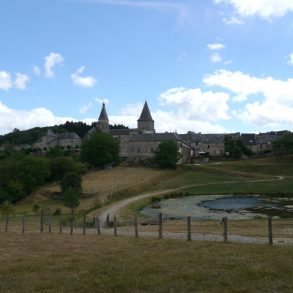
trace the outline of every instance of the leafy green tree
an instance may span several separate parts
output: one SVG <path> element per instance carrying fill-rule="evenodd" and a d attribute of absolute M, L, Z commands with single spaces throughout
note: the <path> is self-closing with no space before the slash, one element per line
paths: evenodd
<path fill-rule="evenodd" d="M 68 172 L 63 178 L 61 182 L 61 185 L 62 193 L 64 193 L 68 190 L 67 189 L 73 190 L 77 193 L 81 194 L 82 190 L 82 180 L 81 175 L 75 172 Z"/>
<path fill-rule="evenodd" d="M 69 208 L 71 209 L 71 213 L 74 214 L 74 209 L 78 207 L 79 206 L 80 198 L 80 193 L 75 190 L 76 189 L 71 188 L 67 188 L 65 192 L 64 193 L 64 206 Z"/>
<path fill-rule="evenodd" d="M 110 135 L 102 132 L 96 132 L 88 139 L 84 141 L 81 147 L 81 152 L 80 156 L 82 161 L 88 163 L 90 166 L 103 168 L 109 164 L 115 163 L 119 161 L 119 142 Z"/>
<path fill-rule="evenodd" d="M 20 200 L 32 192 L 36 188 L 40 186 L 46 182 L 49 177 L 50 173 L 48 163 L 45 159 L 25 156 L 23 157 L 19 157 L 6 159 L 1 161 L 0 168 L 0 202 L 8 200 L 15 202 Z"/>
<path fill-rule="evenodd" d="M 64 176 L 67 173 L 71 172 L 75 172 L 79 173 L 81 172 L 83 167 L 81 163 L 74 161 L 74 159 L 70 157 L 61 156 L 59 157 L 50 159 L 49 162 L 50 174 L 51 172 L 50 180 L 54 181 L 57 180 L 61 180 Z"/>
<path fill-rule="evenodd" d="M 162 168 L 168 168 L 172 169 L 176 168 L 177 163 L 180 158 L 179 148 L 176 142 L 175 141 L 167 140 L 169 141 L 164 141 L 159 144 L 155 152 L 155 162 Z"/>
<path fill-rule="evenodd" d="M 284 135 L 284 136 L 277 140 L 273 142 L 273 149 L 275 153 L 280 155 L 287 154 L 293 154 L 293 133 L 288 133 Z"/>
<path fill-rule="evenodd" d="M 229 156 L 233 158 L 239 158 L 243 155 L 250 156 L 252 155 L 252 151 L 245 145 L 241 139 L 234 139 L 230 137 L 226 137 L 225 142 L 225 153 L 229 153 Z"/>

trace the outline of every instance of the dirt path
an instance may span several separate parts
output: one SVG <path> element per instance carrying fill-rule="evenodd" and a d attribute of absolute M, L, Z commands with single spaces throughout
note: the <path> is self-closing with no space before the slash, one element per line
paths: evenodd
<path fill-rule="evenodd" d="M 208 183 L 198 184 L 188 185 L 171 189 L 160 191 L 150 193 L 146 193 L 138 195 L 134 197 L 123 200 L 113 204 L 106 208 L 100 216 L 100 220 L 103 226 L 105 226 L 107 216 L 109 215 L 110 219 L 114 217 L 120 210 L 126 207 L 130 204 L 140 200 L 143 199 L 150 198 L 159 195 L 176 191 L 187 188 L 202 186 L 210 185 L 223 184 L 230 184 L 241 183 L 245 182 L 246 183 L 263 182 L 267 182 L 283 180 L 285 178 L 282 176 L 278 176 L 274 179 L 262 179 L 258 180 L 238 181 L 228 181 L 220 182 Z"/>

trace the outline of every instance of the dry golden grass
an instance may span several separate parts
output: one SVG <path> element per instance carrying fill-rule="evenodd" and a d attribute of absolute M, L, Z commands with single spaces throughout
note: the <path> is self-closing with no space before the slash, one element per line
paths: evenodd
<path fill-rule="evenodd" d="M 263 245 L 246 245 L 200 242 L 191 242 L 171 240 L 131 239 L 122 237 L 69 235 L 43 234 L 32 234 L 0 233 L 0 292 L 169 292 L 293 292 L 293 251 L 292 247 L 271 247 Z"/>
<path fill-rule="evenodd" d="M 97 203 L 102 203 L 106 201 L 109 196 L 120 193 L 124 191 L 126 195 L 129 194 L 134 194 L 150 188 L 154 188 L 160 181 L 170 177 L 176 175 L 176 171 L 160 170 L 138 167 L 118 167 L 110 170 L 91 172 L 82 177 L 83 192 L 88 195 L 81 199 L 79 209 L 89 208 L 93 206 Z M 25 212 L 31 215 L 33 205 L 37 204 L 42 207 L 48 207 L 53 211 L 58 208 L 62 208 L 63 212 L 68 213 L 69 209 L 65 209 L 61 201 L 53 200 L 52 195 L 57 192 L 60 192 L 60 185 L 57 183 L 52 183 L 42 187 L 17 205 L 16 210 L 17 214 L 21 214 Z"/>

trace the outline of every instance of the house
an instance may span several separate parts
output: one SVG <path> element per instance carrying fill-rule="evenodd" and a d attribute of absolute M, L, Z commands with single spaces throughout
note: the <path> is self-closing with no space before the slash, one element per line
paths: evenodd
<path fill-rule="evenodd" d="M 32 145 L 32 148 L 37 149 L 44 151 L 45 151 L 53 147 L 59 146 L 60 147 L 66 149 L 72 149 L 79 148 L 81 144 L 81 139 L 76 133 L 72 132 L 57 133 L 53 133 L 51 129 L 49 129 L 45 135 Z"/>
<path fill-rule="evenodd" d="M 208 156 L 209 157 L 222 157 L 224 153 L 225 149 L 225 134 L 207 134 L 195 133 L 190 131 L 186 134 L 181 134 L 180 136 L 184 142 L 194 149 L 194 157 Z"/>

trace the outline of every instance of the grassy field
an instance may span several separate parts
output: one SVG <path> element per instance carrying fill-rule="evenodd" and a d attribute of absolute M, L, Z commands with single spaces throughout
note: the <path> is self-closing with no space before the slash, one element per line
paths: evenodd
<path fill-rule="evenodd" d="M 91 172 L 83 176 L 82 181 L 84 197 L 81 199 L 79 209 L 89 208 L 94 206 L 96 204 L 101 204 L 109 200 L 116 200 L 117 198 L 121 198 L 142 192 L 150 186 L 153 188 L 160 182 L 170 178 L 177 174 L 177 171 L 160 170 L 145 168 L 118 167 L 110 170 Z M 60 192 L 60 185 L 57 183 L 44 186 L 35 192 L 30 196 L 15 206 L 16 214 L 32 214 L 32 209 L 34 204 L 37 204 L 41 207 L 49 208 L 53 212 L 58 208 L 62 208 L 63 213 L 70 213 L 69 209 L 64 207 L 61 201 L 54 199 L 54 194 Z"/>
<path fill-rule="evenodd" d="M 253 193 L 277 195 L 288 194 L 293 195 L 293 156 L 288 157 L 272 158 L 226 162 L 219 164 L 210 164 L 196 165 L 177 169 L 176 171 L 161 170 L 146 168 L 140 168 L 120 167 L 104 171 L 91 172 L 83 176 L 83 186 L 84 196 L 80 204 L 80 209 L 92 207 L 96 204 L 101 204 L 132 196 L 143 192 L 150 191 L 161 190 L 186 186 L 185 192 L 187 191 L 193 194 L 232 194 L 237 193 L 242 194 Z M 54 193 L 58 193 L 60 190 L 59 184 L 55 183 L 43 187 L 36 191 L 29 197 L 16 206 L 17 214 L 32 213 L 32 208 L 34 204 L 49 208 L 53 211 L 61 207 L 65 213 L 70 211 L 63 207 L 62 203 L 53 197 Z M 254 180 L 273 180 L 264 182 L 247 182 Z M 274 180 L 277 176 L 283 176 L 284 180 Z"/>
<path fill-rule="evenodd" d="M 293 292 L 293 251 L 292 247 L 272 247 L 261 245 L 249 245 L 197 242 L 176 241 L 170 240 L 132 239 L 121 237 L 105 237 L 92 236 L 44 234 L 30 234 L 0 233 L 0 292 Z"/>

